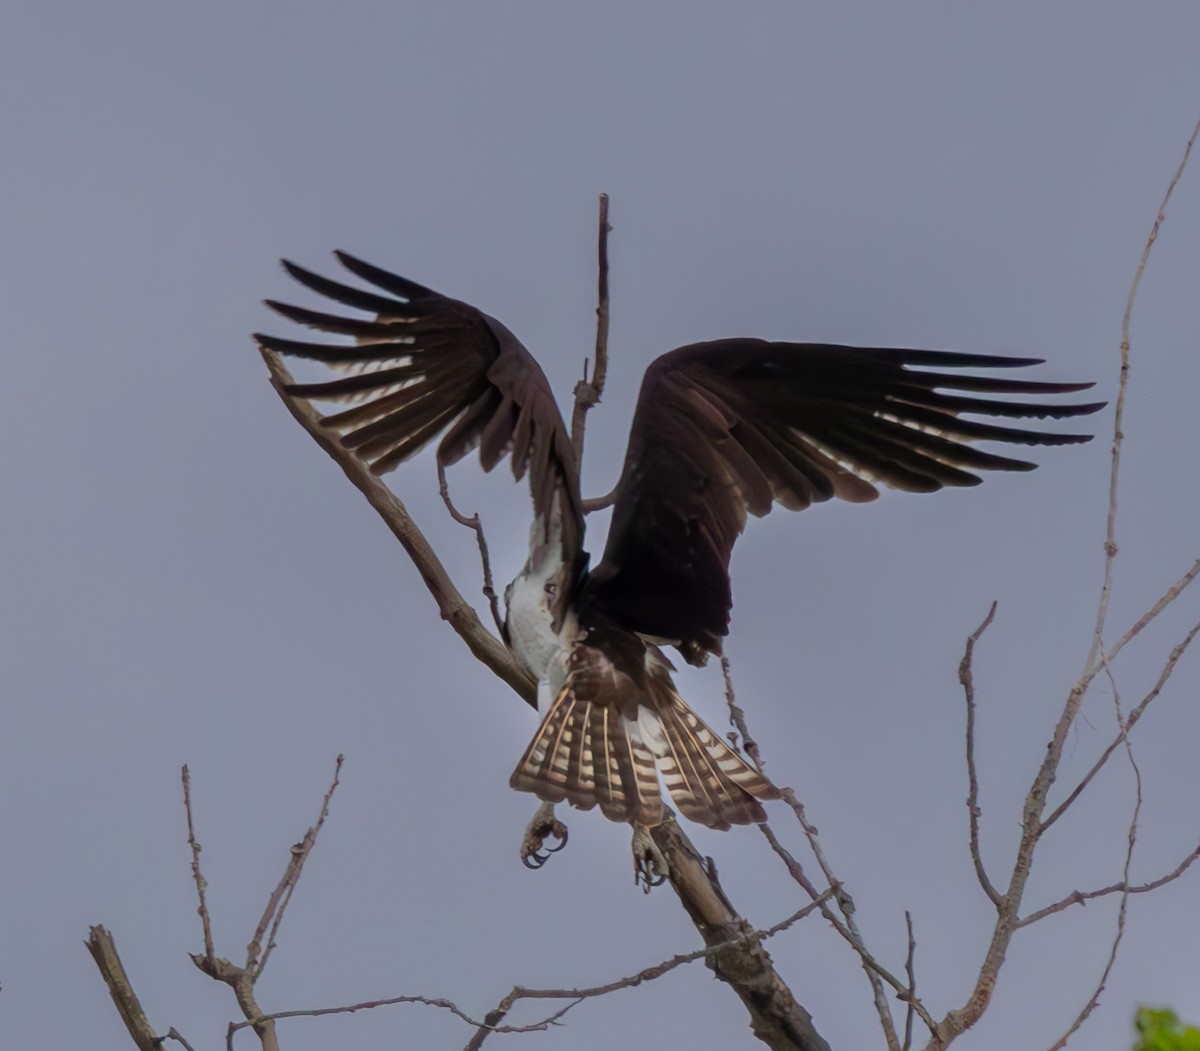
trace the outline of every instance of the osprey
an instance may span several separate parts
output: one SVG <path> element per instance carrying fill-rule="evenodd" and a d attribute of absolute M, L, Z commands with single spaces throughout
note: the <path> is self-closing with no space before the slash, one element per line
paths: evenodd
<path fill-rule="evenodd" d="M 728 561 L 748 515 L 765 516 L 776 503 L 795 511 L 835 497 L 854 502 L 874 500 L 880 485 L 916 492 L 979 484 L 978 470 L 1032 470 L 1035 464 L 974 448 L 975 440 L 1025 445 L 1065 445 L 1088 441 L 1091 435 L 1056 433 L 994 420 L 1061 419 L 1093 413 L 1104 404 L 1036 400 L 1087 389 L 1092 383 L 1037 382 L 975 373 L 1040 364 L 1039 359 L 908 349 L 878 349 L 733 338 L 684 346 L 654 360 L 643 379 L 603 557 L 592 569 L 584 550 L 584 510 L 576 456 L 545 375 L 530 353 L 502 323 L 464 303 L 338 251 L 337 260 L 373 289 L 350 287 L 284 261 L 286 271 L 308 289 L 366 316 L 347 317 L 267 300 L 267 305 L 291 321 L 353 342 L 306 342 L 255 335 L 261 348 L 323 363 L 347 374 L 326 382 L 292 384 L 286 392 L 298 398 L 345 403 L 321 425 L 379 474 L 392 470 L 445 431 L 436 454 L 440 467 L 451 466 L 477 447 L 485 472 L 509 455 L 515 479 L 529 477 L 534 515 L 527 562 L 506 592 L 505 643 L 538 684 L 541 723 L 510 782 L 550 804 L 565 800 L 584 810 L 598 805 L 607 818 L 647 828 L 665 817 L 659 777 L 682 814 L 716 830 L 766 820 L 761 801 L 778 798 L 780 792 L 692 711 L 673 686 L 667 644 L 693 665 L 720 651 L 732 608 Z"/>

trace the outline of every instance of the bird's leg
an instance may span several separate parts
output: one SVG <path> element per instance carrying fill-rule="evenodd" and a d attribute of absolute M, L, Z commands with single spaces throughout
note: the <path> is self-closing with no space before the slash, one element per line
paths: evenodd
<path fill-rule="evenodd" d="M 541 804 L 525 831 L 521 845 L 520 853 L 523 864 L 529 869 L 537 869 L 543 866 L 551 854 L 559 851 L 566 846 L 568 838 L 568 827 L 555 817 L 554 804 L 546 802 Z M 558 845 L 545 847 L 544 843 L 547 838 L 559 840 Z"/>
<path fill-rule="evenodd" d="M 640 885 L 645 893 L 649 893 L 652 888 L 660 885 L 666 880 L 669 873 L 669 867 L 665 857 L 654 842 L 651 831 L 647 826 L 633 822 L 632 850 L 635 873 L 635 885 Z"/>

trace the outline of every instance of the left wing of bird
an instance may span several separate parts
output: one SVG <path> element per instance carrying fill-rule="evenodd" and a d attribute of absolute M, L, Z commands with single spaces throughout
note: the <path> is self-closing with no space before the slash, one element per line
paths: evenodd
<path fill-rule="evenodd" d="M 373 288 L 350 287 L 284 260 L 285 271 L 308 289 L 342 306 L 367 313 L 368 317 L 349 317 L 267 300 L 267 305 L 287 319 L 325 333 L 351 337 L 353 342 L 309 342 L 255 334 L 259 346 L 283 355 L 322 363 L 343 374 L 325 382 L 291 384 L 286 393 L 299 398 L 340 403 L 348 407 L 324 417 L 321 424 L 379 475 L 392 470 L 445 431 L 436 456 L 441 466 L 453 465 L 478 446 L 483 469 L 491 471 L 507 453 L 518 481 L 528 473 L 535 512 L 550 534 L 552 517 L 563 525 L 555 534 L 563 549 L 562 564 L 572 568 L 581 558 L 583 523 L 576 456 L 547 379 L 534 358 L 504 325 L 476 308 L 339 251 L 336 259 Z"/>

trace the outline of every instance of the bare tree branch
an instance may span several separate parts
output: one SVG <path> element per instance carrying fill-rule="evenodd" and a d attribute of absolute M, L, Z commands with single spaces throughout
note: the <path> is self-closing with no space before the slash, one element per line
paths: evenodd
<path fill-rule="evenodd" d="M 741 746 L 755 768 L 761 773 L 764 769 L 764 763 L 756 740 L 750 735 L 744 711 L 738 704 L 732 678 L 732 672 L 729 658 L 723 652 L 720 661 L 725 687 L 725 695 L 731 722 L 736 728 L 741 740 Z"/>
<path fill-rule="evenodd" d="M 1141 774 L 1133 752 L 1132 744 L 1125 730 L 1127 724 L 1122 712 L 1118 688 L 1106 659 L 1105 666 L 1112 688 L 1118 726 L 1122 729 L 1122 738 L 1135 781 L 1135 802 L 1127 833 L 1127 847 L 1124 860 L 1122 884 L 1124 888 L 1120 897 L 1115 934 L 1105 966 L 1095 989 L 1072 1023 L 1059 1039 L 1051 1046 L 1050 1051 L 1061 1051 L 1074 1033 L 1078 1031 L 1099 1004 L 1099 999 L 1105 988 L 1115 962 L 1124 936 L 1129 896 L 1129 875 L 1136 843 L 1137 828 L 1143 801 Z"/>
<path fill-rule="evenodd" d="M 474 609 L 458 591 L 444 567 L 402 503 L 368 466 L 327 434 L 321 426 L 322 416 L 308 404 L 287 394 L 286 386 L 294 381 L 278 355 L 259 347 L 271 375 L 272 385 L 290 412 L 368 500 L 397 538 L 422 577 L 442 616 L 463 640 L 472 654 L 532 707 L 536 708 L 536 684 L 517 662 L 504 644 L 484 627 Z"/>
<path fill-rule="evenodd" d="M 1139 720 L 1151 702 L 1156 699 L 1171 676 L 1177 663 L 1200 632 L 1200 621 L 1188 633 L 1183 640 L 1172 649 L 1154 686 L 1132 710 L 1115 738 L 1066 798 L 1042 823 L 1041 829 L 1044 833 L 1064 814 L 1087 787 L 1125 738 L 1127 734 Z"/>
<path fill-rule="evenodd" d="M 206 897 L 207 882 L 201 871 L 200 856 L 202 848 L 195 836 L 190 786 L 190 774 L 188 765 L 184 763 L 181 773 L 189 845 L 192 856 L 191 869 L 199 900 L 198 913 L 201 919 L 206 959 L 211 962 L 215 956 L 210 914 L 207 906 Z"/>
<path fill-rule="evenodd" d="M 1055 726 L 1044 757 L 1022 806 L 1022 831 L 1008 885 L 997 908 L 998 916 L 974 988 L 961 1008 L 949 1011 L 939 1023 L 925 1051 L 940 1051 L 979 1020 L 989 1004 L 1017 924 L 1021 902 L 1031 872 L 1036 846 L 1047 827 L 1042 818 L 1050 789 L 1055 780 L 1069 731 L 1078 715 L 1086 691 L 1093 678 L 1114 655 L 1117 647 L 1105 651 L 1103 640 L 1116 554 L 1115 527 L 1124 406 L 1130 365 L 1130 323 L 1140 281 L 1165 216 L 1166 207 L 1184 171 L 1200 129 L 1198 120 L 1186 145 L 1184 153 L 1156 215 L 1133 280 L 1122 325 L 1119 391 L 1115 416 L 1109 503 L 1106 532 L 1104 577 L 1092 643 L 1084 671 L 1070 691 Z"/>
<path fill-rule="evenodd" d="M 829 887 L 833 890 L 842 919 L 826 906 L 822 908 L 823 915 L 848 942 L 859 956 L 871 987 L 876 1009 L 889 1051 L 900 1051 L 900 1042 L 883 985 L 886 981 L 906 997 L 912 992 L 891 975 L 865 947 L 854 917 L 854 901 L 834 874 L 824 854 L 816 827 L 809 822 L 803 805 L 791 788 L 781 788 L 782 797 L 791 808 L 801 826 Z M 762 770 L 764 761 L 757 743 L 750 735 L 744 711 L 737 702 L 730 660 L 722 654 L 721 665 L 725 686 L 726 699 L 731 719 L 741 736 L 746 753 L 757 769 Z M 795 859 L 782 845 L 768 823 L 758 826 L 772 849 L 784 862 L 790 874 L 813 899 L 823 897 Z M 909 1005 L 932 1027 L 934 1023 L 921 1004 L 910 998 Z"/>
<path fill-rule="evenodd" d="M 239 967 L 227 959 L 215 956 L 210 949 L 204 954 L 192 954 L 191 959 L 198 969 L 210 977 L 230 986 L 247 1022 L 230 1024 L 226 1037 L 226 1047 L 231 1049 L 235 1033 L 246 1026 L 252 1026 L 264 1051 L 280 1051 L 273 1020 L 266 1017 L 256 1001 L 254 986 L 273 950 L 284 912 L 328 814 L 330 802 L 337 787 L 344 759 L 340 754 L 336 761 L 333 779 L 323 798 L 322 806 L 316 823 L 308 829 L 302 840 L 291 848 L 291 854 L 283 877 L 270 895 L 267 906 L 248 946 L 245 967 Z M 188 810 L 190 839 L 193 839 L 189 790 L 185 797 Z M 262 950 L 262 939 L 267 936 L 266 949 Z M 191 784 L 185 772 L 185 787 Z"/>
<path fill-rule="evenodd" d="M 901 1051 L 910 1051 L 912 1044 L 912 1034 L 916 1000 L 915 955 L 916 944 L 911 913 L 906 909 L 905 916 L 907 935 L 907 948 L 905 968 L 908 985 L 909 997 L 905 1015 L 904 1040 Z"/>
<path fill-rule="evenodd" d="M 330 802 L 340 782 L 340 775 L 344 762 L 344 755 L 338 754 L 333 779 L 324 797 L 319 815 L 315 825 L 309 828 L 302 840 L 291 848 L 291 856 L 282 878 L 272 893 L 251 941 L 247 947 L 245 970 L 251 974 L 255 981 L 261 975 L 276 943 L 276 938 L 285 912 L 302 872 L 305 862 L 313 849 L 321 829 L 328 815 Z M 269 924 L 270 932 L 265 949 L 262 948 L 262 940 Z"/>
<path fill-rule="evenodd" d="M 1114 417 L 1109 497 L 1106 525 L 1104 576 L 1095 629 L 1086 668 L 1091 670 L 1099 667 L 1102 657 L 1104 632 L 1111 593 L 1115 560 L 1118 550 L 1115 534 L 1121 454 L 1124 437 L 1123 430 L 1124 410 L 1128 387 L 1131 346 L 1130 337 L 1131 321 L 1141 281 L 1163 222 L 1168 204 L 1186 168 L 1195 142 L 1200 132 L 1200 120 L 1198 120 L 1187 142 L 1180 162 L 1167 188 L 1146 241 L 1132 280 L 1122 321 L 1119 382 Z M 1115 649 L 1109 651 L 1109 660 L 1115 655 Z"/>
<path fill-rule="evenodd" d="M 578 464 L 582 467 L 586 413 L 601 400 L 605 384 L 607 369 L 607 344 L 609 324 L 608 257 L 607 239 L 611 228 L 608 221 L 609 198 L 605 192 L 599 195 L 598 240 L 598 304 L 596 309 L 597 323 L 595 347 L 595 364 L 590 382 L 587 375 L 587 364 L 585 360 L 584 377 L 576 386 L 574 392 L 574 406 L 571 425 L 571 438 Z"/>
<path fill-rule="evenodd" d="M 959 667 L 959 679 L 964 691 L 966 706 L 966 755 L 968 778 L 968 794 L 966 803 L 969 815 L 969 849 L 979 884 L 994 906 L 999 907 L 1001 903 L 1001 896 L 987 876 L 980 849 L 979 821 L 981 812 L 978 802 L 979 793 L 975 753 L 975 700 L 973 674 L 973 659 L 975 645 L 993 621 L 997 608 L 997 603 L 993 601 L 987 615 L 979 626 L 968 638 L 962 660 Z"/>
<path fill-rule="evenodd" d="M 787 929 L 819 908 L 828 895 L 807 905 L 776 925 L 763 931 L 752 931 L 729 942 L 678 955 L 630 976 L 604 985 L 581 989 L 530 989 L 517 986 L 488 1015 L 464 1051 L 476 1051 L 489 1033 L 503 1031 L 496 1027 L 518 1000 L 528 998 L 570 999 L 572 1002 L 559 1012 L 537 1024 L 533 1027 L 540 1029 L 562 1017 L 566 1012 L 585 999 L 633 987 L 660 977 L 677 967 L 753 941 L 759 943 Z"/>
<path fill-rule="evenodd" d="M 635 987 L 659 978 L 680 966 L 702 959 L 711 958 L 726 950 L 752 943 L 757 944 L 786 930 L 816 910 L 822 902 L 815 902 L 807 905 L 782 921 L 764 930 L 751 930 L 730 941 L 675 956 L 623 978 L 598 986 L 579 988 L 532 988 L 517 986 L 482 1020 L 476 1019 L 448 998 L 405 995 L 333 1007 L 281 1011 L 231 1025 L 231 1033 L 255 1024 L 294 1018 L 307 1018 L 349 1013 L 405 1004 L 420 1004 L 448 1011 L 478 1030 L 467 1045 L 468 1049 L 477 1049 L 486 1037 L 494 1033 L 508 1034 L 544 1031 L 554 1025 L 569 1011 L 584 1000 Z M 523 999 L 560 999 L 570 1001 L 564 1007 L 537 1021 L 523 1025 L 502 1025 L 503 1019 L 517 1002 Z"/>
<path fill-rule="evenodd" d="M 147 1018 L 139 1000 L 132 987 L 119 956 L 111 933 L 103 926 L 97 925 L 90 928 L 89 937 L 84 943 L 95 962 L 108 988 L 110 995 L 129 1034 L 139 1051 L 159 1051 L 162 1043 Z"/>
<path fill-rule="evenodd" d="M 488 601 L 491 613 L 498 632 L 503 636 L 504 626 L 492 573 L 489 550 L 479 514 L 475 513 L 469 517 L 458 511 L 450 496 L 448 482 L 444 466 L 439 458 L 437 465 L 440 494 L 451 517 L 457 522 L 475 533 L 480 555 L 483 579 L 482 593 Z"/>
<path fill-rule="evenodd" d="M 181 1044 L 185 1049 L 185 1051 L 194 1051 L 194 1049 L 186 1039 L 172 1026 L 166 1035 L 162 1040 L 164 1041 L 168 1039 L 174 1040 Z"/>
<path fill-rule="evenodd" d="M 1062 911 L 1073 905 L 1086 905 L 1087 901 L 1117 893 L 1133 895 L 1153 891 L 1174 881 L 1182 876 L 1200 856 L 1200 843 L 1173 869 L 1159 878 L 1140 884 L 1116 883 L 1099 889 L 1083 892 L 1077 890 L 1056 902 L 1024 917 L 1017 924 L 1018 928 L 1033 924 L 1051 915 Z"/>

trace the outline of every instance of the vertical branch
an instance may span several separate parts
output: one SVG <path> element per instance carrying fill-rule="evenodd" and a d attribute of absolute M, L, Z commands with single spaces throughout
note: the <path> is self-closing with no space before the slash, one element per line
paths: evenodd
<path fill-rule="evenodd" d="M 1165 216 L 1166 208 L 1186 168 L 1195 142 L 1200 133 L 1200 120 L 1198 120 L 1186 144 L 1183 155 L 1160 204 L 1132 280 L 1123 316 L 1120 349 L 1120 367 L 1118 393 L 1115 406 L 1108 509 L 1106 518 L 1105 563 L 1101 595 L 1092 643 L 1085 670 L 1091 671 L 1097 667 L 1103 646 L 1103 638 L 1112 587 L 1115 558 L 1118 550 L 1115 535 L 1121 453 L 1124 438 L 1123 422 L 1130 367 L 1130 333 L 1132 316 L 1141 281 Z"/>
<path fill-rule="evenodd" d="M 606 380 L 607 366 L 607 345 L 609 325 L 608 256 L 607 240 L 610 228 L 608 221 L 608 194 L 602 193 L 599 198 L 598 243 L 598 302 L 596 310 L 597 321 L 594 364 L 591 381 L 588 380 L 586 360 L 583 379 L 576 385 L 574 392 L 575 401 L 571 425 L 571 439 L 578 463 L 582 466 L 586 414 L 601 398 Z"/>
<path fill-rule="evenodd" d="M 190 787 L 190 773 L 188 765 L 184 763 L 181 773 L 189 845 L 192 856 L 192 873 L 199 900 L 198 913 L 202 922 L 205 953 L 206 960 L 212 965 L 215 956 L 210 914 L 206 902 L 206 880 L 201 871 L 200 860 L 201 846 L 195 836 Z"/>
<path fill-rule="evenodd" d="M 1094 992 L 1070 1026 L 1052 1046 L 1050 1051 L 1062 1051 L 1070 1038 L 1086 1021 L 1099 1004 L 1099 1000 L 1114 966 L 1125 931 L 1128 904 L 1131 891 L 1129 879 L 1136 842 L 1137 828 L 1143 801 L 1141 772 L 1134 755 L 1132 744 L 1128 736 L 1128 723 L 1123 714 L 1119 693 L 1110 668 L 1105 660 L 1105 669 L 1113 689 L 1113 700 L 1121 736 L 1134 777 L 1135 787 L 1135 801 L 1128 830 L 1116 929 L 1107 960 Z"/>
<path fill-rule="evenodd" d="M 968 777 L 969 847 L 978 882 L 993 905 L 1000 907 L 1002 899 L 987 875 L 982 859 L 980 844 L 979 822 L 981 811 L 978 802 L 979 793 L 975 751 L 975 702 L 973 672 L 974 647 L 995 616 L 997 605 L 994 601 L 982 623 L 968 638 L 963 657 L 959 667 L 959 680 L 963 688 L 966 702 L 966 757 Z"/>
<path fill-rule="evenodd" d="M 1157 212 L 1133 278 L 1122 323 L 1119 389 L 1115 416 L 1106 533 L 1104 578 L 1091 647 L 1085 669 L 1070 691 L 1056 723 L 1038 771 L 1028 791 L 1022 808 L 1021 835 L 1009 881 L 998 908 L 997 920 L 971 995 L 961 1008 L 947 1012 L 927 1048 L 939 1051 L 976 1023 L 990 1004 L 997 979 L 1019 921 L 1019 911 L 1032 869 L 1036 847 L 1048 827 L 1044 818 L 1049 792 L 1056 779 L 1061 758 L 1070 730 L 1078 715 L 1089 684 L 1111 655 L 1105 652 L 1103 638 L 1113 578 L 1113 566 L 1116 555 L 1115 528 L 1124 407 L 1130 363 L 1130 325 L 1138 288 L 1164 219 L 1166 208 L 1184 171 L 1200 129 L 1199 119 L 1187 142 L 1182 157 Z"/>
<path fill-rule="evenodd" d="M 455 506 L 449 492 L 448 481 L 444 465 L 439 457 L 437 464 L 437 471 L 439 482 L 439 492 L 450 515 L 458 524 L 470 529 L 475 533 L 481 560 L 483 580 L 482 593 L 488 601 L 490 610 L 497 629 L 503 637 L 504 629 L 504 621 L 500 610 L 491 567 L 489 549 L 479 514 L 475 513 L 470 516 L 463 515 Z"/>
<path fill-rule="evenodd" d="M 905 916 L 907 935 L 907 949 L 905 965 L 906 976 L 908 981 L 909 996 L 905 1014 L 904 1039 L 901 1051 L 909 1051 L 912 1046 L 913 1024 L 915 1013 L 916 991 L 915 962 L 915 953 L 916 945 L 911 912 L 905 910 Z"/>

